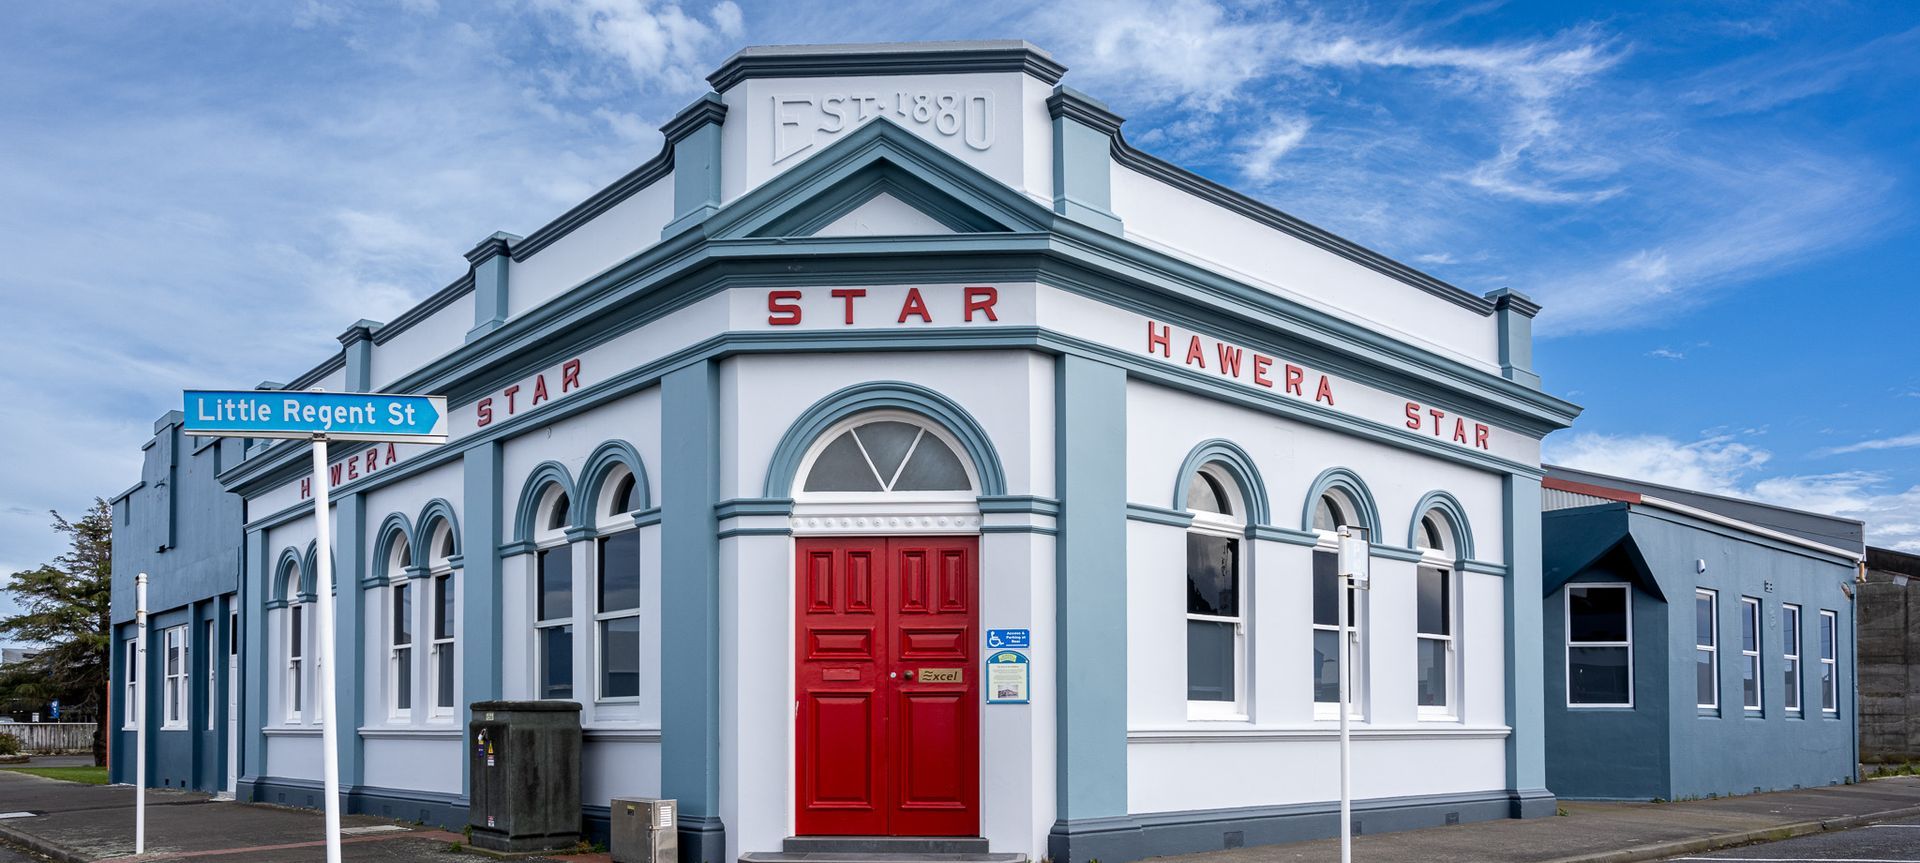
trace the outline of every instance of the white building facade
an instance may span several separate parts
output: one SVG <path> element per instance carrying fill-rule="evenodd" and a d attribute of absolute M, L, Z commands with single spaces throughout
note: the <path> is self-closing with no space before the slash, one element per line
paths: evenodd
<path fill-rule="evenodd" d="M 446 394 L 453 412 L 449 445 L 370 444 L 335 461 L 333 484 L 344 791 L 354 811 L 464 824 L 468 703 L 558 697 L 582 704 L 586 817 L 604 826 L 611 797 L 678 798 L 683 860 L 732 860 L 808 836 L 979 836 L 993 852 L 1109 861 L 1332 834 L 1337 791 L 1332 532 L 1344 524 L 1370 530 L 1373 586 L 1355 601 L 1355 814 L 1364 832 L 1552 812 L 1541 747 L 1539 438 L 1570 423 L 1578 408 L 1543 393 L 1530 369 L 1533 304 L 1517 293 L 1468 294 L 1131 148 L 1105 106 L 1058 83 L 1065 70 L 1037 48 L 1019 42 L 747 49 L 714 73 L 712 92 L 667 125 L 665 151 L 529 236 L 494 235 L 469 252 L 470 272 L 392 323 L 355 323 L 339 354 L 286 388 Z M 246 499 L 240 797 L 315 806 L 319 795 L 310 460 L 296 441 L 256 445 L 220 481 Z"/>

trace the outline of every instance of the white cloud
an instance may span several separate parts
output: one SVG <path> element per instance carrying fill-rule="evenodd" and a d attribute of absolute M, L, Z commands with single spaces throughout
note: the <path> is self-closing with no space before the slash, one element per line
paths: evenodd
<path fill-rule="evenodd" d="M 1650 357 L 1674 360 L 1684 360 L 1686 356 L 1684 352 L 1674 350 L 1664 347 L 1660 347 L 1646 353 L 1646 355 Z"/>
<path fill-rule="evenodd" d="M 1297 146 L 1306 136 L 1312 125 L 1308 118 L 1296 116 L 1274 116 L 1267 127 L 1249 141 L 1240 158 L 1240 170 L 1247 180 L 1257 184 L 1264 183 L 1274 177 L 1276 164 Z"/>
<path fill-rule="evenodd" d="M 1849 471 L 1764 477 L 1756 475 L 1772 460 L 1772 453 L 1726 436 L 1712 436 L 1688 444 L 1662 435 L 1619 435 L 1580 433 L 1549 438 L 1546 445 L 1546 460 L 1570 467 L 1711 493 L 1742 497 L 1808 511 L 1864 521 L 1868 544 L 1908 551 L 1920 551 L 1920 485 L 1904 488 L 1890 475 L 1873 471 Z"/>
<path fill-rule="evenodd" d="M 1862 441 L 1851 444 L 1822 449 L 1821 454 L 1832 455 L 1902 448 L 1920 447 L 1920 432 Z"/>
<path fill-rule="evenodd" d="M 570 21 L 574 40 L 588 52 L 610 58 L 624 65 L 634 82 L 650 90 L 667 93 L 697 93 L 707 88 L 703 77 L 712 69 L 709 55 L 740 35 L 745 18 L 739 6 L 730 0 L 723 0 L 709 10 L 705 20 L 674 2 L 658 3 L 648 0 L 533 0 L 535 6 Z"/>

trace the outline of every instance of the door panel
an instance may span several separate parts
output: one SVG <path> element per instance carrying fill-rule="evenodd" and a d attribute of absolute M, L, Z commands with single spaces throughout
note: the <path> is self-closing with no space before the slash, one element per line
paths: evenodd
<path fill-rule="evenodd" d="M 976 538 L 806 538 L 797 543 L 798 630 L 797 671 L 798 808 L 795 827 L 801 835 L 977 835 L 979 783 L 976 581 Z"/>

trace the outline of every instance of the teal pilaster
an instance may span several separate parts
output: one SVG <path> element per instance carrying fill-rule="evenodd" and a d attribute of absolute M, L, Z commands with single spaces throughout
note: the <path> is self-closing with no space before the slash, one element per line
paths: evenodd
<path fill-rule="evenodd" d="M 359 586 L 362 574 L 367 571 L 366 556 L 364 495 L 357 493 L 339 495 L 335 503 L 334 587 L 336 592 L 335 653 L 336 708 L 343 720 L 336 738 L 340 785 L 343 796 L 361 783 L 363 773 L 363 746 L 357 730 L 365 722 L 365 637 L 364 593 Z"/>
<path fill-rule="evenodd" d="M 1499 359 L 1503 376 L 1534 389 L 1540 389 L 1541 379 L 1533 369 L 1532 344 L 1532 322 L 1542 308 L 1526 296 L 1509 288 L 1503 288 L 1487 294 L 1487 298 L 1494 302 L 1498 331 Z"/>
<path fill-rule="evenodd" d="M 1049 856 L 1057 863 L 1083 863 L 1093 858 L 1128 859 L 1115 852 L 1137 837 L 1139 826 L 1127 816 L 1127 756 L 1126 461 L 1126 373 L 1119 367 L 1067 354 L 1057 361 L 1056 428 L 1057 485 L 1061 501 L 1056 567 L 1057 818 L 1048 840 Z"/>
<path fill-rule="evenodd" d="M 1512 730 L 1506 741 L 1507 781 L 1512 817 L 1533 817 L 1556 814 L 1556 801 L 1546 787 L 1543 644 L 1541 487 L 1538 478 L 1509 474 L 1503 478 L 1505 553 L 1509 574 L 1505 581 L 1506 722 Z"/>
<path fill-rule="evenodd" d="M 1056 86 L 1047 104 L 1052 123 L 1054 212 L 1114 235 L 1122 233 L 1122 221 L 1111 210 L 1111 155 L 1114 138 L 1124 121 L 1103 103 L 1085 94 L 1063 85 Z"/>
<path fill-rule="evenodd" d="M 240 724 L 243 736 L 239 750 L 241 762 L 238 771 L 241 799 L 253 799 L 248 792 L 253 782 L 267 775 L 263 730 L 267 708 L 266 697 L 272 665 L 267 647 L 265 625 L 266 612 L 265 603 L 272 594 L 269 582 L 272 559 L 268 552 L 266 531 L 257 529 L 246 532 L 244 551 L 244 575 L 240 599 L 243 605 L 240 617 L 243 630 L 243 648 L 240 658 L 242 714 Z"/>
<path fill-rule="evenodd" d="M 474 324 L 466 336 L 466 341 L 471 342 L 497 329 L 504 324 L 508 313 L 508 280 L 511 244 L 523 238 L 512 234 L 497 231 L 467 252 L 465 256 L 469 261 L 474 285 Z"/>
<path fill-rule="evenodd" d="M 463 455 L 464 517 L 459 523 L 463 556 L 458 588 L 461 601 L 461 635 L 464 643 L 460 645 L 462 700 L 465 705 L 502 697 L 501 647 L 502 643 L 501 580 L 499 547 L 502 542 L 502 464 L 501 443 L 489 441 L 468 449 Z M 467 787 L 468 759 L 461 757 L 463 789 Z M 463 730 L 471 718 L 464 705 L 459 714 Z"/>
<path fill-rule="evenodd" d="M 728 109 L 717 93 L 707 93 L 661 128 L 673 155 L 674 218 L 663 230 L 662 237 L 670 237 L 704 221 L 720 208 L 721 196 L 721 127 Z"/>
<path fill-rule="evenodd" d="M 680 801 L 679 852 L 682 863 L 711 863 L 725 858 L 725 830 L 719 815 L 718 552 L 716 505 L 718 492 L 718 369 L 714 362 L 703 360 L 666 374 L 662 381 L 661 526 L 662 583 L 661 588 L 662 795 Z"/>

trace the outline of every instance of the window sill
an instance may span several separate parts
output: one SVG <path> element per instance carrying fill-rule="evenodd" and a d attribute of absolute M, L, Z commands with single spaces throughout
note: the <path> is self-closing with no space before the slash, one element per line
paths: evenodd
<path fill-rule="evenodd" d="M 1720 718 L 1722 714 L 1718 707 L 1706 707 L 1702 706 L 1697 708 L 1697 716 L 1701 718 Z"/>
<path fill-rule="evenodd" d="M 319 727 L 294 726 L 284 726 L 276 728 L 262 728 L 261 735 L 268 737 L 282 736 L 291 737 L 319 737 L 323 733 Z"/>
<path fill-rule="evenodd" d="M 1604 712 L 1608 711 L 1621 712 L 1630 712 L 1636 709 L 1633 704 L 1568 704 L 1566 709 L 1578 711 L 1589 711 Z"/>
<path fill-rule="evenodd" d="M 360 737 L 368 739 L 461 739 L 464 735 L 463 729 L 447 727 L 438 728 L 366 726 L 355 730 Z"/>
<path fill-rule="evenodd" d="M 1243 724 L 1251 722 L 1250 716 L 1243 712 L 1223 712 L 1212 710 L 1195 710 L 1190 707 L 1187 716 L 1188 722 L 1219 723 L 1239 723 Z"/>
<path fill-rule="evenodd" d="M 173 732 L 190 730 L 189 726 L 183 724 L 163 725 L 159 727 L 159 731 L 166 731 Z"/>

